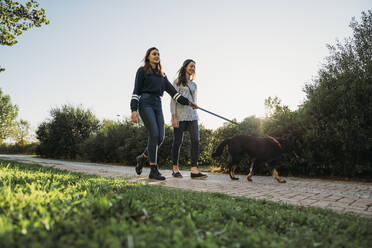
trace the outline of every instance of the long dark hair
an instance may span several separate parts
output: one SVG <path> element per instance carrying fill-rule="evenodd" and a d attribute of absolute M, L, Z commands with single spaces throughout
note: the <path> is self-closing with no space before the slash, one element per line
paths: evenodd
<path fill-rule="evenodd" d="M 184 61 L 182 67 L 179 69 L 178 73 L 177 82 L 176 81 L 177 86 L 180 86 L 182 84 L 184 86 L 188 85 L 187 84 L 186 72 L 186 68 L 191 62 L 195 63 L 196 62 L 191 59 L 188 59 Z M 193 81 L 195 77 L 195 71 L 192 75 L 191 81 Z"/>
<path fill-rule="evenodd" d="M 152 68 L 148 58 L 150 54 L 153 50 L 157 50 L 159 51 L 156 47 L 152 47 L 148 49 L 145 56 L 143 60 L 144 62 L 144 69 L 146 74 L 153 74 L 153 73 L 157 74 L 161 76 L 165 76 L 164 75 L 162 71 L 162 67 L 160 62 L 160 60 L 158 64 L 157 64 L 155 69 Z"/>

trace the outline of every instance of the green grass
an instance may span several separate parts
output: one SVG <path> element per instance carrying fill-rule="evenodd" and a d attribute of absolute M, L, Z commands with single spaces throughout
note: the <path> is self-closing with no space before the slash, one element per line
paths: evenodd
<path fill-rule="evenodd" d="M 31 165 L 0 161 L 0 247 L 181 247 L 372 247 L 372 220 L 352 215 L 343 215 L 318 208 L 303 208 L 263 201 L 234 197 L 213 193 L 203 193 L 168 189 L 95 176 L 90 176 Z"/>

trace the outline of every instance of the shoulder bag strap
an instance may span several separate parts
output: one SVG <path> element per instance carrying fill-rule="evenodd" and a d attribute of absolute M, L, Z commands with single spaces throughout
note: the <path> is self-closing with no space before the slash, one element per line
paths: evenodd
<path fill-rule="evenodd" d="M 187 83 L 186 85 L 189 90 L 193 100 L 193 102 L 195 102 L 194 97 L 190 88 Z"/>

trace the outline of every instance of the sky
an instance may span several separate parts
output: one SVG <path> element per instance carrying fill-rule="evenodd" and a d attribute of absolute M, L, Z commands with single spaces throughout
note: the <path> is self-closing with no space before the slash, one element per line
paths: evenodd
<path fill-rule="evenodd" d="M 18 39 L 18 43 L 11 47 L 0 47 L 0 65 L 7 70 L 0 74 L 0 88 L 19 108 L 19 119 L 27 120 L 34 129 L 49 118 L 51 109 L 67 104 L 88 108 L 100 119 L 119 120 L 130 117 L 130 101 L 134 85 L 135 74 L 148 48 L 155 46 L 159 49 L 162 66 L 169 80 L 173 81 L 184 60 L 190 58 L 196 61 L 196 82 L 198 86 L 198 106 L 228 118 L 241 121 L 248 116 L 265 117 L 264 99 L 276 96 L 293 111 L 305 100 L 304 85 L 314 79 L 329 53 L 326 44 L 335 44 L 337 39 L 341 40 L 352 35 L 349 25 L 354 16 L 358 21 L 362 12 L 372 8 L 370 0 L 321 0 L 305 1 L 285 0 L 281 1 L 215 0 L 160 0 L 156 1 L 144 0 L 62 0 L 39 0 L 40 6 L 44 9 L 51 24 L 24 32 Z M 223 125 L 226 121 L 199 110 L 199 120 L 206 128 L 215 129 Z M 162 98 L 164 116 L 167 124 L 171 124 L 170 97 L 166 92 Z"/>

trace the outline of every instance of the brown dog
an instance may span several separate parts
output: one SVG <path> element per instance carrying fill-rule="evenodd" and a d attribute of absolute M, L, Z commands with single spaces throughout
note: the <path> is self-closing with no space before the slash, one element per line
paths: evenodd
<path fill-rule="evenodd" d="M 237 135 L 223 141 L 212 155 L 213 158 L 217 157 L 221 155 L 225 146 L 228 145 L 228 151 L 230 156 L 229 171 L 230 178 L 233 180 L 239 180 L 235 176 L 235 170 L 237 166 L 241 161 L 243 159 L 244 155 L 248 155 L 252 160 L 249 173 L 247 177 L 248 181 L 252 181 L 253 171 L 254 165 L 258 166 L 263 163 L 269 170 L 277 181 L 281 183 L 285 183 L 286 181 L 280 178 L 276 169 L 270 164 L 275 161 L 280 159 L 283 153 L 288 153 L 293 152 L 297 158 L 298 157 L 294 150 L 294 143 L 284 139 L 276 139 L 271 137 L 263 138 L 258 138 L 253 136 L 245 135 Z"/>

